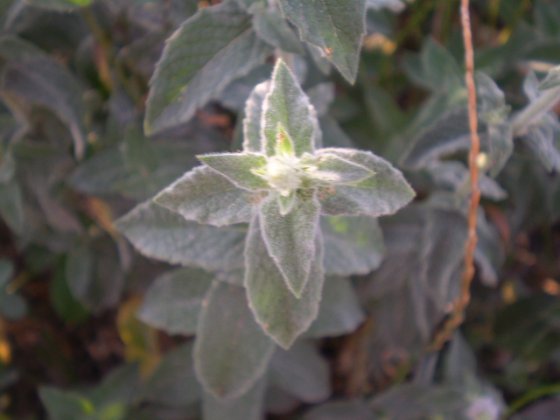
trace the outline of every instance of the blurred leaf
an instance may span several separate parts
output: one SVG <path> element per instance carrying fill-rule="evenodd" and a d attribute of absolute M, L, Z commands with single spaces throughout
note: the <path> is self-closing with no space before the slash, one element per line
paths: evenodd
<path fill-rule="evenodd" d="M 32 44 L 12 36 L 2 36 L 0 40 L 0 55 L 4 63 L 0 69 L 2 76 L 2 80 L 0 84 L 0 93 L 14 95 L 31 103 L 51 110 L 67 125 L 73 139 L 75 156 L 80 159 L 84 156 L 86 144 L 83 122 L 84 114 L 84 108 L 82 100 L 82 88 L 73 75 L 64 67 Z"/>
<path fill-rule="evenodd" d="M 324 265 L 326 274 L 342 276 L 348 275 L 367 274 L 379 266 L 384 252 L 382 233 L 375 219 L 363 217 L 355 217 L 331 216 L 321 218 L 321 226 L 323 234 L 325 250 Z"/>
<path fill-rule="evenodd" d="M 327 277 L 324 288 L 321 305 L 318 316 L 305 335 L 309 337 L 315 337 L 336 336 L 349 333 L 358 328 L 365 318 L 364 313 L 359 303 L 358 298 L 349 280 L 340 278 Z"/>
<path fill-rule="evenodd" d="M 244 289 L 240 287 L 231 285 L 221 282 L 215 282 L 203 304 L 203 309 L 201 313 L 194 350 L 195 369 L 198 377 L 208 392 L 221 399 L 236 399 L 247 393 L 264 374 L 275 347 L 273 343 L 255 321 L 247 302 Z"/>
<path fill-rule="evenodd" d="M 88 312 L 73 296 L 67 282 L 64 268 L 62 267 L 57 269 L 54 277 L 50 285 L 49 293 L 51 302 L 58 315 L 63 321 L 74 325 L 82 323 L 89 316 Z"/>
<path fill-rule="evenodd" d="M 330 402 L 329 403 L 319 406 L 306 413 L 303 420 L 346 420 L 351 418 L 353 420 L 374 420 L 376 417 L 366 403 L 357 400 Z"/>
<path fill-rule="evenodd" d="M 176 407 L 185 407 L 197 401 L 201 397 L 202 392 L 195 375 L 192 357 L 192 347 L 191 343 L 187 343 L 170 351 L 164 355 L 158 367 L 141 388 L 140 392 L 140 396 L 144 401 L 161 404 L 170 405 Z"/>
<path fill-rule="evenodd" d="M 66 262 L 66 280 L 74 297 L 87 308 L 95 312 L 99 312 L 117 304 L 121 296 L 124 286 L 124 274 L 112 243 L 108 241 L 99 240 L 92 243 L 89 247 L 84 245 L 74 248 L 68 255 Z"/>
<path fill-rule="evenodd" d="M 211 285 L 213 276 L 201 270 L 186 268 L 168 272 L 156 279 L 146 293 L 143 303 L 138 312 L 138 317 L 144 322 L 172 334 L 195 335 L 199 317 L 204 298 Z"/>
<path fill-rule="evenodd" d="M 120 337 L 124 345 L 124 356 L 127 362 L 137 362 L 140 366 L 141 373 L 145 377 L 149 376 L 157 366 L 160 359 L 159 348 L 156 331 L 152 328 L 138 319 L 136 313 L 141 303 L 141 298 L 134 296 L 120 304 L 117 316 L 117 328 Z"/>
<path fill-rule="evenodd" d="M 51 420 L 74 420 L 78 418 L 85 419 L 94 419 L 93 415 L 95 411 L 95 407 L 91 401 L 77 393 L 61 391 L 51 387 L 42 387 L 39 392 L 41 400 L 45 406 Z"/>
<path fill-rule="evenodd" d="M 269 52 L 268 47 L 258 40 L 250 27 L 250 16 L 239 9 L 235 2 L 229 1 L 214 7 L 202 9 L 189 19 L 170 37 L 152 78 L 150 94 L 148 99 L 145 123 L 145 132 L 152 134 L 176 126 L 189 120 L 200 107 L 214 97 L 220 94 L 231 81 L 247 74 L 254 68 L 263 63 Z"/>
<path fill-rule="evenodd" d="M 316 403 L 324 400 L 328 398 L 331 392 L 330 385 L 329 368 L 327 362 L 321 357 L 313 344 L 307 341 L 301 341 L 294 345 L 289 351 L 278 349 L 273 356 L 270 367 L 270 382 L 279 388 L 303 402 L 308 403 Z"/>
<path fill-rule="evenodd" d="M 6 223 L 16 234 L 21 235 L 24 233 L 25 227 L 25 220 L 23 204 L 23 196 L 20 187 L 16 182 L 13 181 L 7 184 L 0 184 L 0 214 Z"/>

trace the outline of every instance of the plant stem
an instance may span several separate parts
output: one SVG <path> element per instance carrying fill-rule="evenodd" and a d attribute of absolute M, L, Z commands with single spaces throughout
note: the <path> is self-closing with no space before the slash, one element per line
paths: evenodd
<path fill-rule="evenodd" d="M 436 334 L 432 343 L 432 349 L 438 351 L 450 339 L 454 331 L 463 323 L 465 310 L 471 300 L 470 289 L 475 272 L 474 257 L 477 241 L 477 216 L 480 199 L 480 191 L 478 183 L 479 175 L 479 168 L 477 164 L 477 160 L 480 150 L 480 139 L 478 133 L 478 120 L 476 88 L 474 78 L 474 59 L 471 24 L 469 8 L 469 0 L 461 0 L 461 21 L 465 51 L 465 62 L 466 66 L 465 79 L 468 91 L 469 120 L 471 144 L 469 156 L 470 183 L 471 195 L 468 212 L 468 237 L 465 245 L 464 264 L 464 269 L 461 281 L 460 294 L 453 304 L 453 311 L 442 327 Z"/>

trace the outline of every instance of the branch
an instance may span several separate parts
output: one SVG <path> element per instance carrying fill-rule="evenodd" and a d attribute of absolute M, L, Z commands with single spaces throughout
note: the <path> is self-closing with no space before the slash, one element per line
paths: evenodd
<path fill-rule="evenodd" d="M 454 301 L 452 312 L 442 327 L 437 333 L 432 343 L 432 349 L 436 351 L 441 349 L 464 320 L 465 310 L 471 300 L 470 289 L 475 272 L 474 257 L 477 241 L 477 216 L 480 199 L 480 192 L 478 183 L 479 171 L 477 160 L 480 150 L 480 141 L 478 133 L 478 120 L 476 88 L 474 78 L 474 57 L 472 40 L 471 23 L 469 9 L 469 0 L 461 0 L 461 21 L 465 51 L 465 58 L 466 68 L 465 79 L 468 91 L 469 121 L 471 144 L 469 156 L 470 184 L 471 194 L 468 212 L 468 237 L 465 245 L 464 264 L 459 297 Z"/>

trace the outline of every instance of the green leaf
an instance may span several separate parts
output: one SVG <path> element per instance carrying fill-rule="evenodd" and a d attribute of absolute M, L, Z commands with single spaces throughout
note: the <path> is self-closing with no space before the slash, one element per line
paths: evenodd
<path fill-rule="evenodd" d="M 217 398 L 210 393 L 205 393 L 203 400 L 203 416 L 204 420 L 261 420 L 263 416 L 263 408 L 266 386 L 266 380 L 263 378 L 256 383 L 248 392 L 238 398 L 225 400 Z"/>
<path fill-rule="evenodd" d="M 443 156 L 455 153 L 459 151 L 468 149 L 470 135 L 467 110 L 464 106 L 459 106 L 446 111 L 440 114 L 436 120 L 418 130 L 409 142 L 410 146 L 401 159 L 403 166 L 412 169 L 418 169 L 426 167 L 432 162 Z"/>
<path fill-rule="evenodd" d="M 346 149 L 329 148 L 319 150 L 317 155 L 325 154 L 334 154 L 344 159 L 365 167 L 372 171 L 375 175 L 352 186 L 336 186 L 333 191 L 326 191 L 319 195 L 323 214 L 332 215 L 364 215 L 372 217 L 378 217 L 384 215 L 392 214 L 412 200 L 415 194 L 400 172 L 385 160 L 369 152 Z"/>
<path fill-rule="evenodd" d="M 209 271 L 224 270 L 230 270 L 243 267 L 243 251 L 245 235 L 244 228 L 236 227 L 218 228 L 210 226 L 203 226 L 196 223 L 187 221 L 179 215 L 151 202 L 147 202 L 139 205 L 116 222 L 116 226 L 136 248 L 139 252 L 148 257 L 172 263 L 202 268 Z"/>
<path fill-rule="evenodd" d="M 342 184 L 355 184 L 368 178 L 374 176 L 374 172 L 365 167 L 344 159 L 334 154 L 325 153 L 321 153 L 318 158 L 309 158 L 310 164 L 316 166 L 317 170 L 312 172 L 310 175 L 312 179 L 335 185 Z"/>
<path fill-rule="evenodd" d="M 0 287 L 5 287 L 11 278 L 13 276 L 14 272 L 13 264 L 8 260 L 4 259 L 0 259 Z"/>
<path fill-rule="evenodd" d="M 365 19 L 366 13 L 365 0 L 280 0 L 280 4 L 286 17 L 298 28 L 301 39 L 319 47 L 327 59 L 332 62 L 348 82 L 353 84 L 356 79 L 362 43 L 365 32 Z"/>
<path fill-rule="evenodd" d="M 202 155 L 196 156 L 202 163 L 223 175 L 236 186 L 243 189 L 252 190 L 268 189 L 268 183 L 261 177 L 254 174 L 253 170 L 263 169 L 267 162 L 265 155 L 244 152 L 246 153 L 221 153 Z"/>
<path fill-rule="evenodd" d="M 364 275 L 376 269 L 380 264 L 385 251 L 381 229 L 376 220 L 368 217 L 354 217 L 333 216 L 321 218 L 321 226 L 323 234 L 325 250 L 324 266 L 326 274 L 343 276 L 354 275 Z"/>
<path fill-rule="evenodd" d="M 222 92 L 230 82 L 249 73 L 253 69 L 264 62 L 270 50 L 264 43 L 257 38 L 251 28 L 251 17 L 239 8 L 235 2 L 229 1 L 216 6 L 202 9 L 189 19 L 168 39 L 165 49 L 152 78 L 150 93 L 148 98 L 145 125 L 145 132 L 152 134 L 176 126 L 191 119 L 197 109 Z"/>
<path fill-rule="evenodd" d="M 275 10 L 269 10 L 268 6 L 263 4 L 261 7 L 251 7 L 251 13 L 253 13 L 253 26 L 256 33 L 261 39 L 273 47 L 278 48 L 283 51 L 299 54 L 303 54 L 304 50 L 297 36 L 292 29 L 282 17 Z"/>
<path fill-rule="evenodd" d="M 9 227 L 17 234 L 22 235 L 25 230 L 25 220 L 23 199 L 23 195 L 20 187 L 18 183 L 14 181 L 7 184 L 0 184 L 0 215 Z"/>
<path fill-rule="evenodd" d="M 264 242 L 270 256 L 283 276 L 287 286 L 294 295 L 299 298 L 304 290 L 310 275 L 316 253 L 315 248 L 315 240 L 319 225 L 320 206 L 315 196 L 309 197 L 299 197 L 291 212 L 283 216 L 281 208 L 275 195 L 271 195 L 262 203 L 259 213 L 259 221 Z"/>
<path fill-rule="evenodd" d="M 41 400 L 44 405 L 51 420 L 73 420 L 78 418 L 89 419 L 95 412 L 95 408 L 93 404 L 90 400 L 75 392 L 66 392 L 50 387 L 44 387 L 39 390 L 39 395 Z"/>
<path fill-rule="evenodd" d="M 88 309 L 98 312 L 116 305 L 120 298 L 124 288 L 125 278 L 114 245 L 108 241 L 98 240 L 86 246 L 77 246 L 69 252 L 65 268 L 66 281 L 74 297 Z"/>
<path fill-rule="evenodd" d="M 289 351 L 278 349 L 272 359 L 270 366 L 270 382 L 277 387 L 301 401 L 305 403 L 316 403 L 327 399 L 331 393 L 329 367 L 326 361 L 321 357 L 314 344 L 308 341 L 302 341 L 295 344 Z"/>
<path fill-rule="evenodd" d="M 278 60 L 272 76 L 272 84 L 263 104 L 263 110 L 261 124 L 262 136 L 265 142 L 265 150 L 267 155 L 274 155 L 277 141 L 278 126 L 284 127 L 293 141 L 296 155 L 299 156 L 306 152 L 313 152 L 317 140 L 321 136 L 315 111 L 311 105 L 309 99 L 302 90 L 294 74 L 282 60 Z"/>
<path fill-rule="evenodd" d="M 225 177 L 208 167 L 198 167 L 185 174 L 168 187 L 162 191 L 154 198 L 154 202 L 181 215 L 187 220 L 195 221 L 199 223 L 220 226 L 246 222 L 250 220 L 252 209 L 252 197 L 250 193 L 237 187 Z"/>
<path fill-rule="evenodd" d="M 319 315 L 304 336 L 308 337 L 317 338 L 343 335 L 355 331 L 365 318 L 364 312 L 361 307 L 354 288 L 348 279 L 335 277 L 327 277 L 323 293 Z"/>
<path fill-rule="evenodd" d="M 195 335 L 203 300 L 212 282 L 213 276 L 204 271 L 190 268 L 185 268 L 169 272 L 155 279 L 152 285 L 145 294 L 143 303 L 138 312 L 138 318 L 147 324 L 165 331 L 170 334 Z"/>
<path fill-rule="evenodd" d="M 140 396 L 144 401 L 178 407 L 185 407 L 198 401 L 202 394 L 202 390 L 196 378 L 194 370 L 192 355 L 192 341 L 173 349 L 166 353 L 155 371 L 148 379 L 142 387 L 140 391 Z"/>
<path fill-rule="evenodd" d="M 246 102 L 245 111 L 245 118 L 243 122 L 243 150 L 247 152 L 264 152 L 264 140 L 262 137 L 262 131 L 261 124 L 264 101 L 270 90 L 271 86 L 271 81 L 266 81 L 256 86 Z"/>
<path fill-rule="evenodd" d="M 546 77 L 545 78 L 541 83 L 539 87 L 540 90 L 546 90 L 554 88 L 560 87 L 560 66 L 556 66 L 548 72 Z"/>
<path fill-rule="evenodd" d="M 85 130 L 83 125 L 84 109 L 82 98 L 83 91 L 79 83 L 67 69 L 35 46 L 18 38 L 11 36 L 2 36 L 0 40 L 0 59 L 5 62 L 4 67 L 0 67 L 0 92 L 23 99 L 29 103 L 44 107 L 55 113 L 60 120 L 66 124 L 73 138 L 75 155 L 79 158 L 83 157 L 86 145 Z"/>
<path fill-rule="evenodd" d="M 247 239 L 245 253 L 246 263 L 245 284 L 250 306 L 257 321 L 266 333 L 270 335 L 279 345 L 286 349 L 290 347 L 297 337 L 307 330 L 318 314 L 324 280 L 322 265 L 323 254 L 320 233 L 316 239 L 316 254 L 312 264 L 307 284 L 299 299 L 288 289 L 285 279 L 273 259 L 269 255 L 262 237 L 259 224 L 256 220 L 251 223 Z"/>
<path fill-rule="evenodd" d="M 248 306 L 244 289 L 240 287 L 221 282 L 215 282 L 208 295 L 203 307 L 200 317 L 194 351 L 195 370 L 200 381 L 204 386 L 206 390 L 221 399 L 235 399 L 248 392 L 265 372 L 275 348 L 274 342 L 264 333 L 256 322 Z"/>
<path fill-rule="evenodd" d="M 70 11 L 74 10 L 91 5 L 95 0 L 23 0 L 31 6 L 38 7 L 58 11 Z"/>

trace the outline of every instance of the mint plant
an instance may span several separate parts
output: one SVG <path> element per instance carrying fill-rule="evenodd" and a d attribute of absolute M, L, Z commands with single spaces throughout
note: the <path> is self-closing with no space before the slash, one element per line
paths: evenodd
<path fill-rule="evenodd" d="M 324 281 L 323 240 L 319 221 L 321 215 L 341 215 L 377 217 L 393 213 L 413 199 L 414 193 L 400 173 L 387 162 L 369 152 L 338 148 L 321 148 L 321 135 L 315 110 L 286 64 L 280 59 L 274 69 L 271 81 L 257 86 L 247 103 L 243 147 L 242 152 L 206 154 L 197 157 L 204 164 L 187 173 L 154 197 L 154 202 L 180 215 L 187 220 L 216 226 L 249 223 L 245 246 L 244 285 L 247 291 L 248 302 L 259 325 L 282 347 L 289 348 L 298 336 L 307 330 L 318 313 Z"/>
<path fill-rule="evenodd" d="M 465 64 L 457 3 L 443 0 L 0 0 L 0 406 L 3 417 L 100 420 L 261 420 L 267 416 L 301 420 L 399 418 L 540 418 L 539 410 L 555 410 L 558 376 L 558 224 L 560 220 L 559 66 L 560 0 L 471 2 L 476 75 Z M 465 244 L 477 237 L 472 295 L 461 327 L 455 328 L 469 296 L 465 292 Z M 475 76 L 481 153 L 473 159 L 468 114 L 473 115 L 471 76 Z M 473 168 L 477 168 L 482 203 L 474 201 Z M 467 232 L 477 222 L 477 235 Z M 443 335 L 445 346 L 433 345 Z"/>

